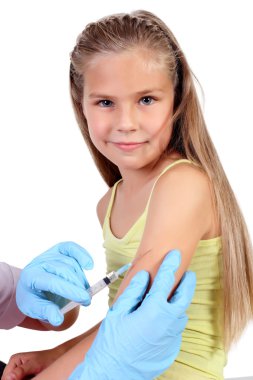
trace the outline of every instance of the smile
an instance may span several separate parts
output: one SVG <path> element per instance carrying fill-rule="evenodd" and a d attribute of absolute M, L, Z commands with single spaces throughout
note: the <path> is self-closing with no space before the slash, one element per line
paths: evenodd
<path fill-rule="evenodd" d="M 113 142 L 112 144 L 116 146 L 119 149 L 125 151 L 131 151 L 137 149 L 145 144 L 145 142 L 126 142 L 128 143 L 122 142 Z"/>

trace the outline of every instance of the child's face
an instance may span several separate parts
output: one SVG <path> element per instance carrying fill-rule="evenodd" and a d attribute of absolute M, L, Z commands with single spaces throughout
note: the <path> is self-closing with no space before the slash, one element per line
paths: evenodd
<path fill-rule="evenodd" d="M 90 137 L 98 150 L 111 161 L 118 166 L 120 171 L 127 169 L 140 169 L 156 163 L 159 159 L 169 143 L 172 129 L 171 122 L 173 111 L 174 92 L 172 83 L 164 66 L 155 62 L 155 60 L 143 52 L 129 52 L 101 55 L 94 60 L 85 70 L 84 75 L 85 81 L 83 103 L 83 109 L 88 125 Z"/>

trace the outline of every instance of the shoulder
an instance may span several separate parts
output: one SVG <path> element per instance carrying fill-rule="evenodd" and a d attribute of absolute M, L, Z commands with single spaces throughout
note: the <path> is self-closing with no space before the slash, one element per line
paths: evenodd
<path fill-rule="evenodd" d="M 154 197 L 156 193 L 160 196 L 164 194 L 166 196 L 169 192 L 172 196 L 173 194 L 178 198 L 184 196 L 187 202 L 194 201 L 198 203 L 207 200 L 211 196 L 211 192 L 212 186 L 208 177 L 206 173 L 199 167 L 193 164 L 187 163 L 180 163 L 170 168 L 161 175 L 156 184 L 154 190 Z"/>
<path fill-rule="evenodd" d="M 96 209 L 98 218 L 101 225 L 102 226 L 103 226 L 104 220 L 109 203 L 111 196 L 112 192 L 112 188 L 111 187 L 99 201 Z"/>
<path fill-rule="evenodd" d="M 152 196 L 150 201 L 149 212 L 150 219 L 154 218 L 155 221 L 159 217 L 168 223 L 168 214 L 174 219 L 173 223 L 180 222 L 190 223 L 194 223 L 195 229 L 199 229 L 199 238 L 201 239 L 207 232 L 210 228 L 211 221 L 212 199 L 212 185 L 206 173 L 199 167 L 193 164 L 185 163 L 180 163 L 170 168 L 160 176 L 154 188 Z"/>

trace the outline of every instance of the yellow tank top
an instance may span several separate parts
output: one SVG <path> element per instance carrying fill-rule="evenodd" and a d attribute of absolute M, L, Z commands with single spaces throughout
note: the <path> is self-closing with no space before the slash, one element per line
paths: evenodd
<path fill-rule="evenodd" d="M 226 357 L 222 343 L 221 318 L 221 290 L 219 264 L 222 249 L 221 236 L 207 240 L 200 240 L 192 259 L 189 269 L 196 273 L 197 281 L 195 294 L 192 302 L 187 312 L 189 319 L 185 330 L 183 333 L 181 349 L 179 354 L 176 360 L 171 367 L 156 379 L 163 380 L 204 380 L 208 379 L 223 380 L 223 369 L 226 363 Z M 133 260 L 135 256 L 141 240 L 145 225 L 149 203 L 155 184 L 154 184 L 145 210 L 139 218 L 132 226 L 123 238 L 116 238 L 113 234 L 110 227 L 110 217 L 117 186 L 121 180 L 114 184 L 106 214 L 103 227 L 104 245 L 108 272 L 115 270 Z M 111 284 L 109 291 L 109 305 L 111 304 L 116 294 L 123 277 L 122 275 L 115 283 Z M 193 164 L 189 160 L 181 159 L 167 166 L 160 174 L 155 183 L 161 175 L 175 165 L 184 162 Z"/>

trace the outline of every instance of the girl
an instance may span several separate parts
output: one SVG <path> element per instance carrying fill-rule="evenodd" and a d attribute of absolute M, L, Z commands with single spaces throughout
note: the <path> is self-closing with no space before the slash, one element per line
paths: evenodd
<path fill-rule="evenodd" d="M 110 188 L 98 204 L 97 211 L 100 222 L 103 227 L 104 242 L 108 271 L 113 270 L 132 260 L 133 264 L 126 276 L 111 286 L 109 296 L 110 306 L 124 290 L 135 273 L 142 269 L 149 271 L 152 281 L 163 258 L 170 249 L 177 248 L 182 252 L 181 268 L 177 271 L 175 288 L 188 268 L 196 273 L 197 285 L 194 299 L 188 311 L 189 321 L 184 334 L 180 353 L 174 364 L 158 378 L 174 380 L 223 379 L 223 368 L 226 363 L 226 353 L 232 342 L 238 339 L 253 313 L 253 264 L 251 243 L 243 217 L 206 128 L 194 85 L 192 73 L 176 39 L 168 28 L 158 17 L 147 11 L 136 11 L 129 14 L 118 14 L 106 17 L 87 26 L 81 34 L 71 55 L 70 75 L 71 95 L 75 113 L 81 131 L 102 176 Z M 89 334 L 37 377 L 37 379 L 64 379 L 71 373 L 76 363 L 81 361 L 95 337 L 97 329 L 93 329 Z"/>

